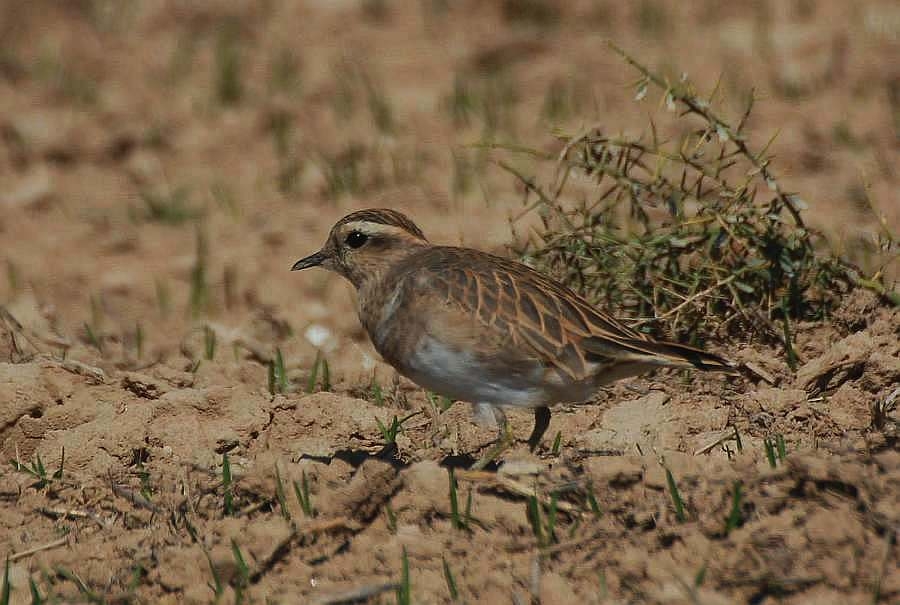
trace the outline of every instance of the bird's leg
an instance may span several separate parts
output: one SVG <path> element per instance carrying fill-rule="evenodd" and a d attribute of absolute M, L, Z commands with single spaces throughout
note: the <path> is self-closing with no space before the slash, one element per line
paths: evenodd
<path fill-rule="evenodd" d="M 533 430 L 528 440 L 529 447 L 532 452 L 536 449 L 540 442 L 549 425 L 551 414 L 549 407 L 543 406 L 534 409 L 534 416 L 535 420 Z"/>
<path fill-rule="evenodd" d="M 475 463 L 470 468 L 470 470 L 482 470 L 513 444 L 513 435 L 505 415 L 499 407 L 491 406 L 496 421 L 498 425 L 498 437 L 489 447 L 483 456 Z"/>

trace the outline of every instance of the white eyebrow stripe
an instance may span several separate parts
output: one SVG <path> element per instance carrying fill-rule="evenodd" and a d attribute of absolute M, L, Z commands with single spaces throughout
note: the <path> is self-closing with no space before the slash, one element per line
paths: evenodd
<path fill-rule="evenodd" d="M 370 235 L 395 235 L 400 234 L 411 235 L 404 229 L 393 225 L 389 225 L 368 221 L 353 221 L 344 224 L 344 232 L 357 231 Z"/>

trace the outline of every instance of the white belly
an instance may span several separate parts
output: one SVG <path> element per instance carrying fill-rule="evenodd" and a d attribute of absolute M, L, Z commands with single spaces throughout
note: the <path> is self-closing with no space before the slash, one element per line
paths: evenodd
<path fill-rule="evenodd" d="M 453 399 L 465 401 L 522 407 L 540 407 L 554 401 L 548 401 L 544 381 L 545 369 L 538 364 L 511 372 L 501 373 L 494 371 L 490 364 L 482 363 L 471 353 L 451 348 L 429 337 L 422 337 L 411 358 L 404 363 L 403 373 L 422 387 Z"/>

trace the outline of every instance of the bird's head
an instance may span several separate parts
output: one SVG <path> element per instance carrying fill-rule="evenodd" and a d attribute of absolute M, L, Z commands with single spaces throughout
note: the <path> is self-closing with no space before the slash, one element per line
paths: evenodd
<path fill-rule="evenodd" d="M 325 243 L 320 250 L 296 262 L 292 267 L 292 271 L 318 266 L 342 275 L 358 288 L 368 279 L 381 275 L 398 260 L 429 243 L 422 232 L 405 214 L 389 209 L 368 209 L 354 212 L 345 216 L 333 226 Z"/>

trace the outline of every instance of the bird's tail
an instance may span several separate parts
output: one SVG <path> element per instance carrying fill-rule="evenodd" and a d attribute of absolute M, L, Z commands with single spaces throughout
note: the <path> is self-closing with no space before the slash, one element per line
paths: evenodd
<path fill-rule="evenodd" d="M 598 355 L 609 355 L 611 345 L 617 349 L 620 355 L 623 348 L 631 353 L 632 359 L 653 365 L 721 372 L 736 375 L 740 374 L 738 366 L 732 362 L 720 356 L 689 346 L 676 343 L 660 341 L 647 341 L 636 339 L 616 339 L 614 344 L 605 338 L 590 338 L 583 341 L 584 347 L 589 351 Z"/>

